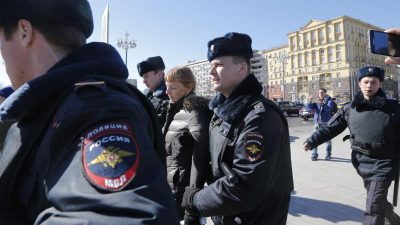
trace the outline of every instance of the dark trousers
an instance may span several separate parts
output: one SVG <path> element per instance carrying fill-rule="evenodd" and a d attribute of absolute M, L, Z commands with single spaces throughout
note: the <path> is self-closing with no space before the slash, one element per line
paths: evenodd
<path fill-rule="evenodd" d="M 390 188 L 391 182 L 389 181 L 381 181 L 383 182 L 375 181 L 370 181 L 364 180 L 364 186 L 367 192 L 366 205 L 366 209 L 362 225 L 384 225 L 385 219 L 385 212 L 389 213 L 393 211 L 393 206 L 387 201 L 387 197 L 389 186 Z"/>

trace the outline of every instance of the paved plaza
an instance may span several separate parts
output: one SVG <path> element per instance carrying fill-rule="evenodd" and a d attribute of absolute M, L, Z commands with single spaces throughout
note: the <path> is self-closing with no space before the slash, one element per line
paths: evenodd
<path fill-rule="evenodd" d="M 295 186 L 291 201 L 287 224 L 290 225 L 326 225 L 330 224 L 347 225 L 357 225 L 361 224 L 365 203 L 366 193 L 361 179 L 357 174 L 350 161 L 350 146 L 349 141 L 343 142 L 342 139 L 348 132 L 347 130 L 337 137 L 333 139 L 332 158 L 330 161 L 325 161 L 325 143 L 319 147 L 319 160 L 315 161 L 310 161 L 310 152 L 304 152 L 302 149 L 302 144 L 306 138 L 310 135 L 313 129 L 312 121 L 303 121 L 299 118 L 295 117 L 289 117 L 292 158 L 292 162 Z M 390 202 L 392 198 L 392 184 L 388 197 Z M 207 225 L 213 224 L 209 219 Z M 395 212 L 399 213 L 400 211 L 397 207 Z"/>

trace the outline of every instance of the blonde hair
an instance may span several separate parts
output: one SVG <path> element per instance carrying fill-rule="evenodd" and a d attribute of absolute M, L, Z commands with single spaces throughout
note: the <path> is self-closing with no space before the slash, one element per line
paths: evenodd
<path fill-rule="evenodd" d="M 184 66 L 182 67 L 175 67 L 169 70 L 164 77 L 165 81 L 170 82 L 179 82 L 183 84 L 186 87 L 192 88 L 192 92 L 194 92 L 196 87 L 196 81 L 195 77 L 193 73 L 189 67 Z"/>

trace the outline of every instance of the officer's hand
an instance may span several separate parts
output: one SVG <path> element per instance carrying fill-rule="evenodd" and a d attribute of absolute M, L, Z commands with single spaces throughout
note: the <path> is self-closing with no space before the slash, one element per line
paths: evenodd
<path fill-rule="evenodd" d="M 185 188 L 185 191 L 182 200 L 181 206 L 186 209 L 187 212 L 191 215 L 198 216 L 200 215 L 197 209 L 193 206 L 193 203 L 194 195 L 201 189 L 188 186 L 188 187 Z"/>
<path fill-rule="evenodd" d="M 200 218 L 199 216 L 195 216 L 188 214 L 190 213 L 185 212 L 184 217 L 184 224 L 187 225 L 201 225 L 200 222 Z"/>
<path fill-rule="evenodd" d="M 385 64 L 400 64 L 400 57 L 386 57 L 385 60 Z M 393 28 L 388 30 L 387 30 L 384 32 L 390 33 L 397 34 L 395 35 L 400 35 L 400 29 L 398 28 Z"/>
<path fill-rule="evenodd" d="M 306 152 L 307 151 L 311 149 L 311 145 L 306 142 L 304 143 L 303 144 L 303 148 Z"/>

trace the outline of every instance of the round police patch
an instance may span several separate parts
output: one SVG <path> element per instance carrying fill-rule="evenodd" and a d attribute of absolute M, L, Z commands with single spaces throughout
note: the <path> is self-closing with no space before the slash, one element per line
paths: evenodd
<path fill-rule="evenodd" d="M 263 137 L 261 133 L 255 132 L 250 132 L 246 134 L 244 143 L 245 153 L 246 158 L 250 161 L 254 161 L 258 159 L 259 159 L 262 154 L 263 142 Z"/>
<path fill-rule="evenodd" d="M 84 136 L 83 143 L 82 157 L 83 171 L 89 182 L 100 189 L 112 191 L 118 191 L 127 186 L 130 182 L 135 177 L 139 162 L 139 148 L 130 127 L 127 123 L 114 121 L 116 122 L 108 122 L 91 128 Z"/>

